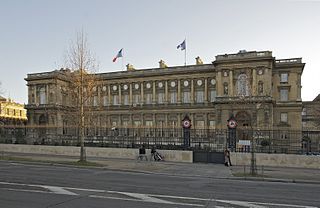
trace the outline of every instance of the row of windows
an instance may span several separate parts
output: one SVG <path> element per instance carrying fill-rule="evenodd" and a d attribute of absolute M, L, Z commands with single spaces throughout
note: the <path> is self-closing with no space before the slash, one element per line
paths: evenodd
<path fill-rule="evenodd" d="M 4 112 L 0 107 L 0 114 L 4 114 L 3 113 L 6 115 L 17 116 L 22 116 L 22 110 L 10 109 L 7 108 L 7 110 L 6 108 Z"/>
<path fill-rule="evenodd" d="M 106 94 L 102 98 L 102 103 L 100 103 L 104 106 L 113 105 L 129 105 L 129 94 L 125 94 L 121 96 L 123 100 L 119 101 L 120 96 L 118 95 L 112 95 L 111 98 L 111 103 L 109 103 L 109 98 Z M 182 93 L 181 103 L 191 103 L 191 92 L 187 91 Z M 170 92 L 168 96 L 168 102 L 172 104 L 174 104 L 178 102 L 178 96 L 177 92 Z M 196 91 L 195 94 L 195 102 L 198 103 L 203 103 L 204 101 L 204 91 Z M 165 93 L 163 92 L 159 92 L 156 97 L 155 101 L 157 104 L 161 104 L 165 103 Z M 142 99 L 140 94 L 134 94 L 132 97 L 132 104 L 139 104 L 143 103 Z M 145 94 L 145 98 L 144 103 L 147 104 L 152 104 L 153 102 L 153 94 L 149 93 Z M 209 100 L 210 102 L 214 102 L 216 98 L 216 90 L 210 90 L 209 93 Z M 98 101 L 98 96 L 94 96 L 93 99 L 93 106 L 97 106 L 100 105 Z M 89 105 L 89 103 L 86 104 Z"/>

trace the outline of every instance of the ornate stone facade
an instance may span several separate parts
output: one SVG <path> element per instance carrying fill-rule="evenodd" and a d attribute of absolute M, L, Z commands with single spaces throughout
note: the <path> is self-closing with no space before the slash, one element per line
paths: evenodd
<path fill-rule="evenodd" d="M 10 99 L 7 99 L 0 96 L 0 124 L 3 125 L 20 125 L 24 124 L 27 120 L 27 115 L 26 110 L 23 105 L 15 102 Z"/>
<path fill-rule="evenodd" d="M 135 127 L 180 128 L 182 120 L 187 113 L 192 121 L 192 128 L 199 129 L 227 129 L 227 121 L 232 114 L 237 121 L 239 129 L 244 128 L 276 130 L 302 130 L 301 119 L 302 104 L 301 97 L 301 76 L 305 65 L 300 58 L 286 59 L 277 60 L 270 51 L 252 52 L 240 51 L 239 53 L 233 54 L 218 55 L 212 64 L 201 64 L 185 66 L 145 69 L 95 74 L 99 80 L 92 101 L 94 109 L 92 113 L 95 115 L 95 125 L 108 128 L 115 127 Z M 61 127 L 55 130 L 54 134 L 61 135 L 65 134 L 64 127 L 72 123 L 68 114 L 74 105 L 71 100 L 69 91 L 68 70 L 63 69 L 44 73 L 30 74 L 26 78 L 28 89 L 28 103 L 27 108 L 30 125 L 43 125 Z"/>

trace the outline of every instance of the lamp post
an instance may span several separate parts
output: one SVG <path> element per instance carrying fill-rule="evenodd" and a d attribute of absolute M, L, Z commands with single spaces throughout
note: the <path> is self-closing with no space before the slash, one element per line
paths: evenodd
<path fill-rule="evenodd" d="M 253 135 L 253 131 L 252 133 L 251 140 L 251 159 L 250 170 L 250 174 L 253 176 L 257 175 L 256 159 L 255 154 L 255 140 Z M 251 127 L 251 132 L 252 130 L 252 125 Z M 258 132 L 257 134 L 259 134 Z"/>

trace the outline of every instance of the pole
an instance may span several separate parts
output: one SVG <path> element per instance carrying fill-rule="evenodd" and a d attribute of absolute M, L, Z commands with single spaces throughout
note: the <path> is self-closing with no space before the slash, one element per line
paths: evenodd
<path fill-rule="evenodd" d="M 186 39 L 185 37 L 185 51 L 184 49 L 185 53 L 185 60 L 184 64 L 186 67 L 186 55 L 187 47 L 186 43 L 187 45 Z"/>
<path fill-rule="evenodd" d="M 124 50 L 122 48 L 122 66 L 121 67 L 123 71 L 125 70 L 124 67 L 124 53 L 123 52 Z"/>

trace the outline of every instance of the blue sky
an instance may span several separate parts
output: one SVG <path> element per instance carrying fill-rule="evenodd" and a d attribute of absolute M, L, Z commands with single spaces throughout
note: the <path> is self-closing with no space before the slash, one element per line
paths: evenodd
<path fill-rule="evenodd" d="M 270 0 L 266 1 L 258 0 L 226 0 L 222 1 L 208 0 L 141 0 L 137 1 L 131 0 L 112 1 L 92 0 L 0 0 L 0 68 L 1 74 L 0 79 L 5 97 L 9 96 L 19 103 L 27 103 L 27 88 L 24 79 L 28 73 L 34 73 L 54 70 L 63 67 L 65 63 L 64 57 L 71 41 L 75 40 L 77 31 L 84 30 L 87 35 L 90 50 L 95 54 L 99 64 L 99 72 L 106 72 L 122 70 L 121 60 L 113 64 L 112 59 L 120 49 L 124 47 L 124 63 L 132 63 L 137 69 L 158 67 L 158 61 L 163 58 L 169 66 L 184 65 L 184 53 L 176 49 L 177 45 L 187 38 L 187 64 L 195 64 L 195 57 L 200 56 L 205 63 L 211 63 L 217 54 L 235 53 L 241 50 L 271 50 L 276 58 L 290 58 L 301 57 L 306 64 L 302 78 L 302 100 L 313 100 L 320 92 L 320 39 L 320 1 L 314 0 Z"/>

